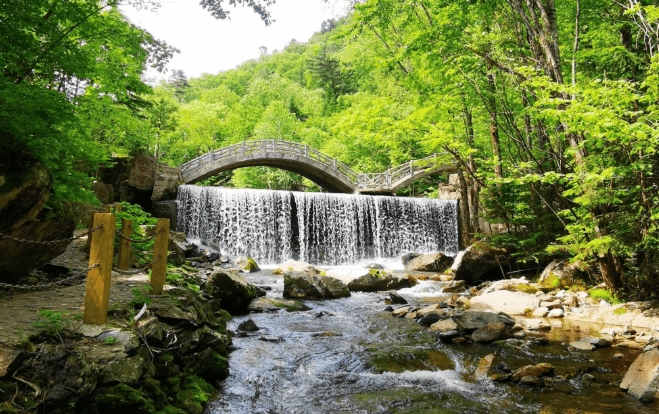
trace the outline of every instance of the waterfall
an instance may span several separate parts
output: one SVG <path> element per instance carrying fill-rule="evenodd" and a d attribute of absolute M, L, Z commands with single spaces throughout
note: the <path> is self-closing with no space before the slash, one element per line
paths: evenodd
<path fill-rule="evenodd" d="M 458 251 L 457 201 L 414 198 L 260 190 L 230 189 L 184 185 L 178 189 L 178 230 L 186 233 L 189 238 L 197 238 L 218 246 L 225 255 L 248 255 L 263 264 L 276 264 L 292 258 L 318 265 L 351 265 L 363 260 L 396 259 L 409 252 L 427 253 L 435 251 L 454 256 Z"/>

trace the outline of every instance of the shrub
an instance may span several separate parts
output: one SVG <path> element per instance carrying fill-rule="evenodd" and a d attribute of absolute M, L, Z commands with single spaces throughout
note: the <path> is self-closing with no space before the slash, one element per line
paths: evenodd
<path fill-rule="evenodd" d="M 593 289 L 589 291 L 589 296 L 595 299 L 598 299 L 603 300 L 611 304 L 615 304 L 622 303 L 620 299 L 615 296 L 611 295 L 611 293 L 604 289 Z"/>

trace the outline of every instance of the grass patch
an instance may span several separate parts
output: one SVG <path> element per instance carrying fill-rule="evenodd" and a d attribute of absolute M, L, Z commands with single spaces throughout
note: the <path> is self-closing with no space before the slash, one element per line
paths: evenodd
<path fill-rule="evenodd" d="M 593 289 L 588 292 L 590 297 L 597 299 L 603 300 L 611 304 L 615 304 L 624 303 L 620 299 L 613 295 L 608 291 L 604 289 Z"/>
<path fill-rule="evenodd" d="M 539 291 L 536 287 L 528 284 L 520 283 L 521 284 L 517 285 L 517 290 L 521 292 L 530 294 L 534 294 Z"/>
<path fill-rule="evenodd" d="M 627 308 L 623 306 L 624 307 L 617 308 L 619 309 L 614 310 L 614 314 L 618 315 L 622 315 L 628 313 L 628 312 Z"/>

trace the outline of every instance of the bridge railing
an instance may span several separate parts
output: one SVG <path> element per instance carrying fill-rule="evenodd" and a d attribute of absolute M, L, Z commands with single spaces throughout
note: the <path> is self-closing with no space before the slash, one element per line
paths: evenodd
<path fill-rule="evenodd" d="M 352 182 L 356 182 L 358 174 L 345 164 L 304 144 L 295 142 L 276 140 L 262 140 L 258 141 L 244 141 L 240 143 L 214 150 L 193 160 L 187 162 L 181 165 L 182 174 L 185 175 L 207 164 L 226 158 L 250 154 L 261 154 L 271 152 L 277 152 L 306 157 L 319 162 L 324 165 L 346 176 Z"/>
<path fill-rule="evenodd" d="M 185 176 L 207 164 L 227 158 L 256 154 L 262 154 L 274 152 L 295 155 L 313 160 L 343 175 L 360 190 L 390 190 L 400 181 L 426 172 L 438 168 L 437 161 L 440 156 L 445 154 L 434 154 L 425 158 L 407 162 L 385 172 L 381 173 L 357 173 L 343 163 L 307 145 L 295 142 L 276 140 L 260 140 L 256 141 L 245 141 L 232 145 L 220 148 L 180 165 L 182 173 Z"/>

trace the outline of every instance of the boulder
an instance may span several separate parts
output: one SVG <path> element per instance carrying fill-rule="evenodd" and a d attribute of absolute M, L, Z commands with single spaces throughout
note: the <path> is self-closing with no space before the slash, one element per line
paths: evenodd
<path fill-rule="evenodd" d="M 145 152 L 142 152 L 136 156 L 131 160 L 131 164 L 128 182 L 129 185 L 140 190 L 152 190 L 155 183 L 156 167 L 157 163 L 156 159 L 151 155 Z"/>
<path fill-rule="evenodd" d="M 554 309 L 550 311 L 549 312 L 547 316 L 549 318 L 562 318 L 563 316 L 563 309 Z"/>
<path fill-rule="evenodd" d="M 496 340 L 508 339 L 510 336 L 510 332 L 507 327 L 507 326 L 502 323 L 490 323 L 485 326 L 481 328 L 475 330 L 472 334 L 472 340 L 475 342 L 483 342 L 488 343 L 492 342 Z"/>
<path fill-rule="evenodd" d="M 27 155 L 3 150 L 0 156 L 0 164 L 4 167 L 0 176 L 0 232 L 5 233 L 35 219 L 44 206 L 53 187 L 53 178 L 45 166 Z"/>
<path fill-rule="evenodd" d="M 293 260 L 289 260 L 277 266 L 277 270 L 282 273 L 289 271 L 302 272 L 312 273 L 316 273 L 315 267 L 307 263 Z"/>
<path fill-rule="evenodd" d="M 244 277 L 235 270 L 223 269 L 218 268 L 211 273 L 204 287 L 204 292 L 217 299 L 221 299 L 221 307 L 231 313 L 239 313 L 246 312 L 250 301 L 257 296 L 257 288 Z"/>
<path fill-rule="evenodd" d="M 350 296 L 350 292 L 347 286 L 339 280 L 331 277 L 314 275 L 300 272 L 287 272 L 284 276 L 284 290 L 283 294 L 285 298 L 302 299 L 335 299 Z"/>
<path fill-rule="evenodd" d="M 481 359 L 477 368 L 474 375 L 476 380 L 482 380 L 488 378 L 492 374 L 494 369 L 499 363 L 500 359 L 497 353 L 493 353 L 485 356 Z"/>
<path fill-rule="evenodd" d="M 376 263 L 371 263 L 364 266 L 368 269 L 383 270 L 384 268 L 385 267 L 380 264 Z"/>
<path fill-rule="evenodd" d="M 409 262 L 418 257 L 422 255 L 418 253 L 409 253 L 402 256 L 401 261 L 404 266 L 406 266 Z"/>
<path fill-rule="evenodd" d="M 55 351 L 42 353 L 37 361 L 40 368 L 27 380 L 41 388 L 44 402 L 49 405 L 67 406 L 78 401 L 90 394 L 96 385 L 98 377 L 98 368 L 92 360 L 86 357 L 85 353 L 77 351 Z"/>
<path fill-rule="evenodd" d="M 524 278 L 519 278 L 515 279 L 509 279 L 499 280 L 491 284 L 484 290 L 483 290 L 482 294 L 486 294 L 494 291 L 503 290 L 512 290 L 517 291 L 519 285 L 528 285 L 529 281 Z"/>
<path fill-rule="evenodd" d="M 427 327 L 429 327 L 435 323 L 441 320 L 447 319 L 447 317 L 434 312 L 428 313 L 421 316 L 420 312 L 417 312 L 417 315 L 422 317 L 418 321 L 420 325 Z"/>
<path fill-rule="evenodd" d="M 169 257 L 177 267 L 183 264 L 187 255 L 192 252 L 193 248 L 192 245 L 186 242 L 186 237 L 185 233 L 180 232 L 170 231 L 168 242 L 168 249 L 171 253 L 167 256 Z"/>
<path fill-rule="evenodd" d="M 534 365 L 528 365 L 518 369 L 514 371 L 512 379 L 514 381 L 519 381 L 523 378 L 529 376 L 539 378 L 548 375 L 552 375 L 554 372 L 554 368 L 551 364 L 545 363 Z"/>
<path fill-rule="evenodd" d="M 405 264 L 405 270 L 413 271 L 442 272 L 450 267 L 453 262 L 453 258 L 440 253 L 434 253 L 416 257 Z"/>
<path fill-rule="evenodd" d="M 175 200 L 177 196 L 177 190 L 179 185 L 183 183 L 181 175 L 181 169 L 177 167 L 170 167 L 162 163 L 158 163 L 155 173 L 153 188 L 151 199 L 154 202 L 165 200 Z"/>
<path fill-rule="evenodd" d="M 278 298 L 276 299 L 262 297 L 252 301 L 249 306 L 248 310 L 255 313 L 266 312 L 276 312 L 284 309 L 289 312 L 296 311 L 304 311 L 312 309 L 300 302 L 291 300 Z"/>
<path fill-rule="evenodd" d="M 647 352 L 640 354 L 632 364 L 621 382 L 620 387 L 641 401 L 646 402 L 652 401 L 659 396 L 659 352 L 656 348 Z"/>
<path fill-rule="evenodd" d="M 579 350 L 587 351 L 591 351 L 595 349 L 595 346 L 589 343 L 581 341 L 573 341 L 568 344 L 573 348 Z"/>
<path fill-rule="evenodd" d="M 48 245 L 20 243 L 9 239 L 1 238 L 0 244 L 0 281 L 14 281 L 19 277 L 27 274 L 32 270 L 39 267 L 63 253 L 70 242 L 66 242 Z M 75 229 L 75 222 L 70 216 L 64 216 L 57 219 L 45 220 L 35 219 L 23 224 L 17 228 L 4 230 L 9 236 L 27 240 L 42 241 L 65 239 L 71 237 Z"/>
<path fill-rule="evenodd" d="M 463 311 L 459 312 L 456 312 L 451 319 L 456 323 L 458 328 L 462 331 L 469 333 L 486 326 L 491 323 L 500 323 L 510 328 L 511 328 L 515 325 L 515 321 L 511 317 L 504 313 L 497 314 L 488 312 L 468 311 Z"/>
<path fill-rule="evenodd" d="M 502 249 L 496 249 L 486 246 L 480 242 L 472 245 L 457 255 L 451 268 L 456 280 L 464 280 L 468 283 L 472 283 L 479 279 L 489 271 L 498 268 L 508 262 L 505 256 L 506 251 Z"/>
<path fill-rule="evenodd" d="M 538 307 L 532 312 L 532 316 L 537 317 L 545 317 L 547 316 L 549 312 L 548 308 L 544 307 Z"/>
<path fill-rule="evenodd" d="M 390 291 L 389 294 L 390 298 L 393 303 L 400 304 L 406 304 L 409 302 L 405 299 L 395 291 Z"/>
<path fill-rule="evenodd" d="M 394 310 L 392 313 L 393 316 L 403 317 L 412 309 L 414 309 L 411 307 L 401 307 L 401 308 Z"/>
<path fill-rule="evenodd" d="M 129 384 L 136 384 L 141 376 L 143 374 L 146 362 L 141 356 L 137 355 L 132 357 L 115 361 L 110 361 L 109 363 L 99 366 L 99 375 L 98 380 L 99 384 L 106 384 L 119 382 Z"/>
<path fill-rule="evenodd" d="M 159 218 L 168 219 L 170 222 L 170 231 L 176 230 L 178 225 L 177 218 L 178 218 L 177 211 L 177 200 L 167 200 L 161 201 L 153 202 L 151 210 L 154 217 Z"/>
<path fill-rule="evenodd" d="M 395 290 L 412 287 L 417 283 L 409 278 L 403 275 L 375 270 L 371 270 L 369 273 L 352 281 L 348 285 L 349 291 L 358 291 L 369 292 Z"/>
<path fill-rule="evenodd" d="M 257 331 L 260 329 L 252 319 L 249 319 L 245 321 L 241 323 L 240 323 L 237 329 L 240 331 L 244 331 L 251 332 Z"/>
<path fill-rule="evenodd" d="M 29 358 L 29 353 L 4 347 L 3 345 L 0 349 L 0 378 L 5 377 L 10 377 L 17 369 L 21 367 L 24 361 Z"/>
<path fill-rule="evenodd" d="M 527 311 L 527 309 L 534 310 L 539 306 L 540 301 L 535 295 L 519 292 L 513 292 L 502 290 L 492 292 L 479 296 L 475 297 L 470 300 L 470 308 L 474 310 L 489 310 L 497 312 L 504 312 L 508 314 L 519 315 L 524 315 Z"/>
<path fill-rule="evenodd" d="M 576 283 L 580 282 L 585 276 L 585 272 L 580 269 L 580 263 L 570 264 L 562 260 L 554 260 L 544 269 L 538 282 L 545 286 L 561 288 L 572 286 Z"/>
<path fill-rule="evenodd" d="M 237 268 L 243 272 L 248 273 L 255 272 L 260 270 L 257 263 L 251 258 L 247 256 L 242 256 L 235 259 L 233 263 Z"/>
<path fill-rule="evenodd" d="M 445 293 L 454 293 L 461 292 L 465 290 L 465 281 L 463 280 L 456 281 L 458 280 L 454 281 L 448 282 L 448 284 L 442 288 L 442 292 Z"/>
<path fill-rule="evenodd" d="M 94 181 L 92 184 L 92 191 L 98 200 L 103 204 L 108 204 L 114 202 L 114 198 L 110 199 L 110 193 L 107 185 L 99 181 Z"/>
<path fill-rule="evenodd" d="M 458 329 L 458 325 L 452 320 L 451 319 L 447 319 L 445 320 L 441 320 L 434 323 L 429 327 L 429 330 L 439 332 L 443 332 L 454 331 Z"/>
<path fill-rule="evenodd" d="M 588 337 L 581 339 L 581 342 L 584 342 L 592 345 L 596 347 L 606 347 L 611 346 L 611 341 L 607 340 L 609 339 L 594 337 Z"/>

